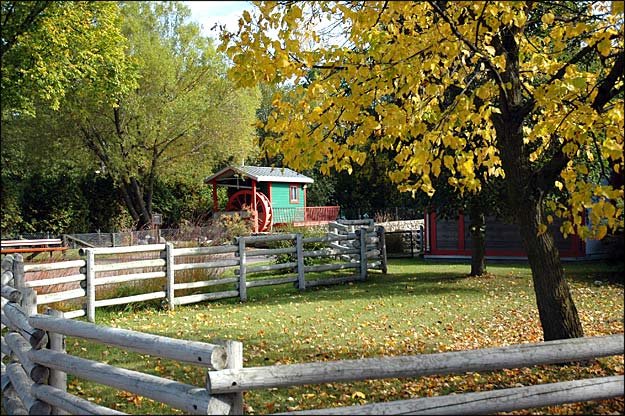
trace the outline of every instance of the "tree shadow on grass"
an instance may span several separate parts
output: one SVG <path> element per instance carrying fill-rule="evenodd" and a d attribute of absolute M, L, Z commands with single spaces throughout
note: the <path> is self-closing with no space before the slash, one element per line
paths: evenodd
<path fill-rule="evenodd" d="M 433 273 L 429 272 L 424 274 L 405 273 L 384 275 L 379 273 L 370 273 L 367 280 L 321 286 L 310 287 L 301 292 L 293 285 L 287 284 L 276 286 L 248 288 L 248 299 L 247 304 L 254 306 L 281 305 L 290 304 L 296 302 L 326 302 L 362 299 L 369 299 L 374 300 L 396 296 L 431 296 L 466 293 L 479 293 L 485 291 L 477 288 L 458 287 L 452 284 L 467 277 L 463 275 L 455 275 L 447 272 Z M 237 298 L 220 300 L 222 304 L 240 304 Z M 336 277 L 344 277 L 349 275 L 337 273 Z"/>

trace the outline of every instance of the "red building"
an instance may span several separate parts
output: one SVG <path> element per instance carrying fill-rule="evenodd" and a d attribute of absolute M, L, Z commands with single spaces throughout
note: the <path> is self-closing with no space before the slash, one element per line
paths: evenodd
<path fill-rule="evenodd" d="M 425 251 L 424 258 L 470 258 L 472 250 L 472 240 L 470 230 L 470 219 L 461 213 L 457 219 L 446 219 L 438 218 L 435 212 L 426 213 L 424 223 Z M 486 258 L 512 259 L 528 257 L 522 243 L 518 226 L 513 224 L 508 224 L 494 217 L 487 217 L 486 222 Z M 582 258 L 586 256 L 586 243 L 575 235 L 570 235 L 565 239 L 555 222 L 549 228 L 553 233 L 556 245 L 560 252 L 561 258 Z"/>

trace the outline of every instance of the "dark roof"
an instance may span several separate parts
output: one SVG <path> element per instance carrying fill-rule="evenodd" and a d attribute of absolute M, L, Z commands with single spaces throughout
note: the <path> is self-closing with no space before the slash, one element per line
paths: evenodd
<path fill-rule="evenodd" d="M 214 180 L 218 180 L 233 176 L 237 174 L 250 178 L 258 182 L 279 182 L 302 183 L 313 183 L 314 179 L 298 173 L 288 168 L 263 167 L 253 166 L 231 166 L 225 168 L 205 179 L 204 182 L 209 183 Z"/>

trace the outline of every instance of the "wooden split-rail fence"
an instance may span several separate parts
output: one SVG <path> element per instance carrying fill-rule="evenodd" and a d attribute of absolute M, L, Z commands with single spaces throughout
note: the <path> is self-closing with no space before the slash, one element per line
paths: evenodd
<path fill-rule="evenodd" d="M 78 250 L 83 259 L 51 263 L 15 264 L 20 271 L 16 273 L 16 288 L 31 288 L 38 291 L 38 306 L 70 300 L 75 304 L 82 301 L 82 307 L 64 312 L 66 318 L 85 316 L 93 323 L 96 318 L 96 308 L 162 299 L 172 311 L 177 306 L 210 300 L 237 297 L 246 302 L 248 288 L 291 283 L 300 290 L 316 286 L 366 280 L 369 269 L 378 269 L 386 273 L 386 261 L 383 228 L 367 223 L 348 231 L 346 225 L 340 225 L 341 231 L 318 237 L 305 237 L 301 234 L 275 234 L 240 237 L 233 244 L 203 247 L 177 248 L 171 243 L 121 247 L 85 248 Z M 157 279 L 164 283 L 159 290 L 127 296 L 102 298 L 97 288 L 105 286 L 109 288 Z M 189 281 L 180 281 L 186 271 L 199 271 L 200 277 Z M 341 276 L 320 278 L 318 273 L 341 270 Z M 282 262 L 274 264 L 258 264 L 258 258 L 272 263 L 275 256 L 281 256 Z M 252 246 L 277 244 L 278 248 L 256 248 Z M 233 270 L 234 277 L 222 277 L 225 270 Z M 128 255 L 134 256 L 132 260 L 124 261 L 119 258 Z M 37 280 L 31 277 L 39 273 Z M 153 258 L 136 260 L 147 256 Z M 3 275 L 3 284 L 8 278 Z"/>
<path fill-rule="evenodd" d="M 390 378 L 466 373 L 571 362 L 624 354 L 624 334 L 525 344 L 476 350 L 449 352 L 411 356 L 386 357 L 259 367 L 243 367 L 243 344 L 233 341 L 213 344 L 182 340 L 72 320 L 53 310 L 38 315 L 35 290 L 25 287 L 15 289 L 15 278 L 7 279 L 7 290 L 2 289 L 2 325 L 8 327 L 8 332 L 3 329 L 1 378 L 2 404 L 7 414 L 123 414 L 116 410 L 95 404 L 67 392 L 67 374 L 152 399 L 191 414 L 243 414 L 243 392 L 260 389 Z M 624 378 L 620 375 L 434 397 L 430 397 L 354 406 L 293 412 L 299 414 L 483 414 L 624 396 Z M 196 386 L 67 354 L 64 347 L 66 335 L 141 353 L 206 367 L 205 386 Z M 16 261 L 10 255 L 2 261 L 2 272 L 14 272 Z M 4 361 L 7 356 L 12 360 L 5 365 Z"/>

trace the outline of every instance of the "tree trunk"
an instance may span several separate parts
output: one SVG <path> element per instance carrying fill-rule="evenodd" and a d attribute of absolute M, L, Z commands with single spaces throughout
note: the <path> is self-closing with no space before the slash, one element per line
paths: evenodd
<path fill-rule="evenodd" d="M 548 231 L 538 236 L 539 224 L 545 224 L 542 200 L 536 202 L 530 201 L 518 211 L 518 219 L 522 238 L 528 257 L 531 269 L 535 294 L 545 341 L 579 337 L 583 337 L 583 329 L 568 285 L 565 279 L 564 272 L 555 242 L 552 234 Z"/>
<path fill-rule="evenodd" d="M 485 233 L 486 229 L 484 212 L 478 204 L 474 203 L 470 207 L 470 217 L 471 219 L 470 230 L 472 238 L 472 248 L 471 269 L 470 276 L 480 276 L 486 274 L 486 261 L 485 256 L 486 244 Z"/>
<path fill-rule="evenodd" d="M 145 229 L 151 222 L 151 214 L 147 209 L 145 201 L 139 185 L 135 178 L 132 178 L 128 181 L 123 181 L 120 185 L 123 198 L 126 205 L 134 220 L 137 222 L 136 227 L 137 230 Z"/>

